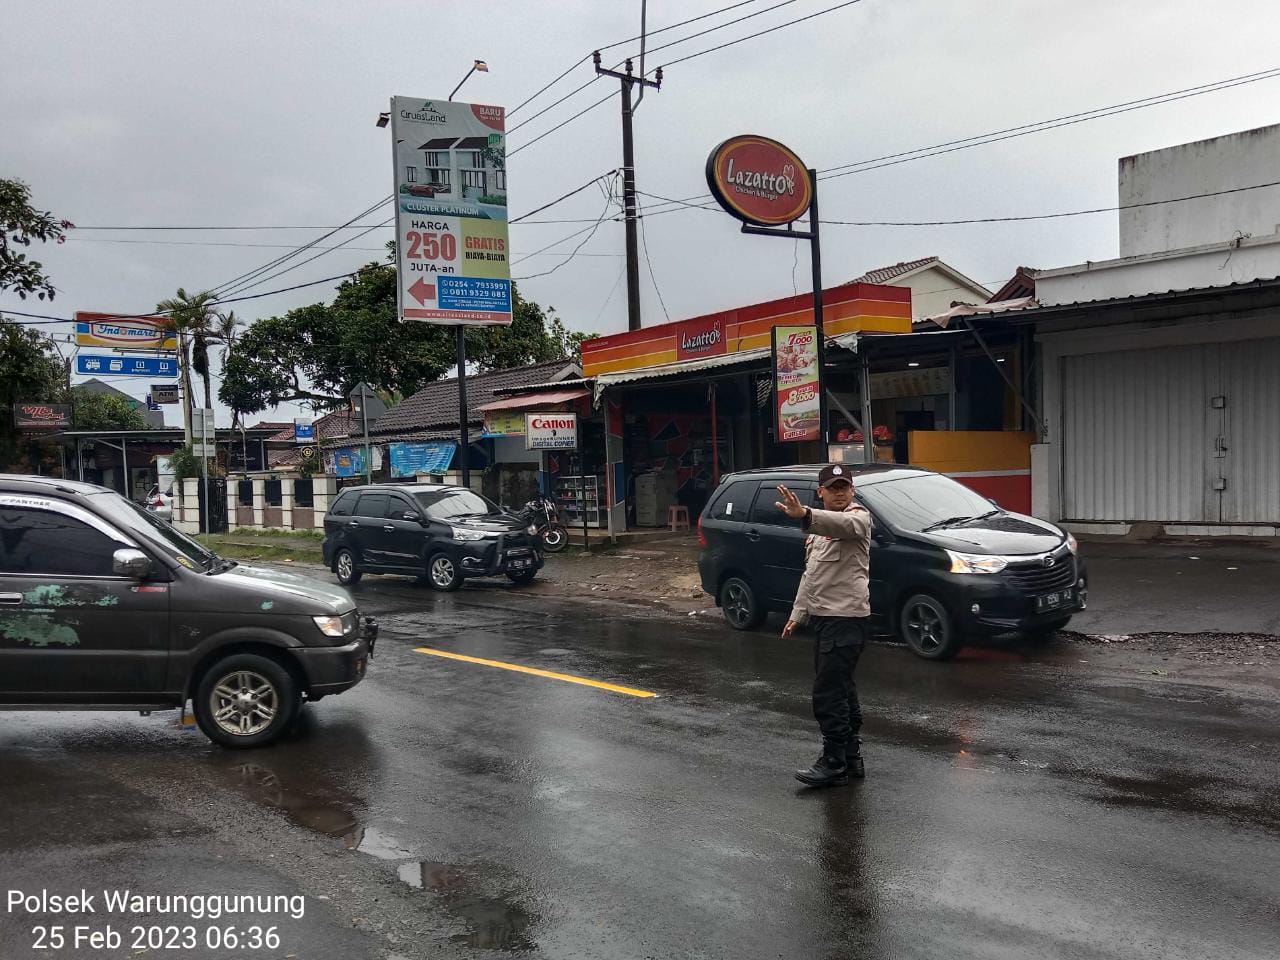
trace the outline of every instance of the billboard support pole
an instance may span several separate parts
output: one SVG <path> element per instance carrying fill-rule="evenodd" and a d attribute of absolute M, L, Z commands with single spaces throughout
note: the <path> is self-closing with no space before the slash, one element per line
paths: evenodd
<path fill-rule="evenodd" d="M 456 326 L 457 336 L 457 352 L 460 442 L 459 447 L 459 467 L 463 487 L 470 489 L 469 444 L 469 430 L 465 367 L 466 363 L 465 326 L 460 324 Z"/>
<path fill-rule="evenodd" d="M 829 463 L 829 418 L 827 392 L 825 388 L 825 363 L 826 357 L 819 225 L 817 169 L 810 168 L 807 172 L 811 187 L 811 200 L 809 208 L 809 234 L 810 238 L 814 319 L 818 333 L 817 353 L 819 370 L 819 392 L 821 433 L 819 437 L 821 460 Z"/>

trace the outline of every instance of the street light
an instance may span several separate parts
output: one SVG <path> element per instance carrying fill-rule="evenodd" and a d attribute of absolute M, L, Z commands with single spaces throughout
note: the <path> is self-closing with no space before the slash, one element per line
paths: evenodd
<path fill-rule="evenodd" d="M 381 112 L 378 116 L 376 123 L 377 128 L 384 128 L 388 125 L 390 118 L 390 112 Z"/>
<path fill-rule="evenodd" d="M 488 67 L 486 62 L 482 60 L 475 60 L 472 67 L 449 95 L 448 100 L 452 101 L 453 98 L 469 78 L 475 72 L 488 72 Z"/>

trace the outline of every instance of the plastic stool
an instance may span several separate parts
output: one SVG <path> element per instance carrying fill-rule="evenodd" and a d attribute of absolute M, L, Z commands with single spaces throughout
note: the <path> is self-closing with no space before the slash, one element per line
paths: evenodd
<path fill-rule="evenodd" d="M 690 530 L 690 521 L 687 507 L 683 506 L 670 506 L 668 510 L 668 520 L 669 530 L 673 532 L 681 530 L 687 531 Z"/>

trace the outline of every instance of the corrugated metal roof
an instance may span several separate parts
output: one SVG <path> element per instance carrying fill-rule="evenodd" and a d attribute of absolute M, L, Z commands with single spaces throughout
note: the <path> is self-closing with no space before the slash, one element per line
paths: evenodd
<path fill-rule="evenodd" d="M 590 391 L 582 387 L 553 391 L 533 392 L 508 395 L 483 405 L 479 409 L 483 411 L 512 410 L 521 409 L 552 403 L 560 403 L 591 395 Z"/>
<path fill-rule="evenodd" d="M 939 262 L 939 256 L 930 256 L 921 259 L 900 262 L 889 266 L 873 269 L 847 283 L 868 283 L 881 284 L 928 265 Z"/>
<path fill-rule="evenodd" d="M 695 360 L 689 360 L 647 367 L 641 369 L 596 375 L 595 399 L 598 401 L 604 390 L 612 386 L 698 373 L 716 369 L 769 361 L 771 350 L 767 346 L 743 351 Z"/>

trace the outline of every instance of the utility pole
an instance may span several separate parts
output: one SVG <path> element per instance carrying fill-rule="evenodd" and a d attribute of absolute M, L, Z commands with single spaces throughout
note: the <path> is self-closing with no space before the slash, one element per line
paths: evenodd
<path fill-rule="evenodd" d="M 653 80 L 634 74 L 631 58 L 625 60 L 625 73 L 602 68 L 600 51 L 594 51 L 593 56 L 596 74 L 617 78 L 621 83 L 623 152 L 623 181 L 628 302 L 628 329 L 632 331 L 641 329 L 640 289 L 638 255 L 637 211 L 635 167 L 632 120 L 634 111 L 632 104 L 632 87 L 639 84 L 642 94 L 645 87 L 660 89 L 663 69 L 658 68 Z"/>

